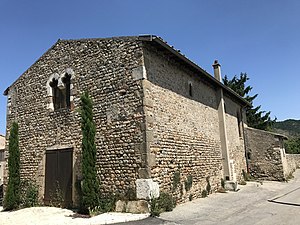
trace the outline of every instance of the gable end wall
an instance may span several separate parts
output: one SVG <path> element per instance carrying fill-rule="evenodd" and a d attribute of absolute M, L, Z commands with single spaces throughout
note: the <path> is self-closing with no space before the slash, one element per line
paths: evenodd
<path fill-rule="evenodd" d="M 94 103 L 94 119 L 96 123 L 97 169 L 101 182 L 102 192 L 120 192 L 124 194 L 129 188 L 135 188 L 135 181 L 139 176 L 139 170 L 142 166 L 143 162 L 141 154 L 143 150 L 144 133 L 143 129 L 144 119 L 142 107 L 142 93 L 141 80 L 133 80 L 132 71 L 143 64 L 142 50 L 139 42 L 133 39 L 107 39 L 103 40 L 60 41 L 45 54 L 31 67 L 10 87 L 7 122 L 7 135 L 13 121 L 17 121 L 20 128 L 19 132 L 21 157 L 21 179 L 36 181 L 40 188 L 40 197 L 43 198 L 45 177 L 45 154 L 47 149 L 56 149 L 68 147 L 73 148 L 73 199 L 76 203 L 75 182 L 82 179 L 81 172 L 81 134 L 79 109 L 81 92 L 89 91 Z M 56 111 L 49 109 L 49 97 L 47 91 L 47 82 L 50 76 L 56 73 L 61 75 L 69 67 L 74 73 L 71 82 L 74 108 L 70 110 L 65 109 Z"/>

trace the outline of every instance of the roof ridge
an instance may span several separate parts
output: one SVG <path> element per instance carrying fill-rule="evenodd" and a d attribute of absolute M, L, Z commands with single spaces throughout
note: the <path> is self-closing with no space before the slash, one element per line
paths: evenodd
<path fill-rule="evenodd" d="M 135 40 L 139 39 L 140 35 L 135 35 L 137 36 L 117 36 L 111 37 L 95 38 L 83 38 L 75 39 L 77 38 L 71 39 L 73 38 L 69 39 L 59 39 L 59 41 L 63 41 L 61 42 L 68 41 L 89 41 L 106 40 L 118 40 L 116 39 L 125 40 L 131 39 Z"/>

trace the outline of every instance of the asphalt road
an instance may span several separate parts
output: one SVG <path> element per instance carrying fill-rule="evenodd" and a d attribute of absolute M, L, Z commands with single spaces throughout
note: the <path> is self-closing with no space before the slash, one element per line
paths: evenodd
<path fill-rule="evenodd" d="M 131 225 L 156 224 L 173 225 L 177 224 L 190 225 L 196 224 L 203 225 L 214 225 L 218 224 L 227 225 L 235 225 L 239 224 L 244 225 L 293 225 L 300 224 L 300 169 L 294 173 L 295 178 L 287 183 L 283 182 L 264 182 L 261 184 L 254 182 L 248 182 L 246 186 L 240 186 L 239 192 L 219 193 L 213 194 L 206 198 L 197 199 L 187 203 L 179 205 L 171 212 L 162 213 L 159 218 L 148 218 L 144 220 L 126 223 L 125 224 Z"/>

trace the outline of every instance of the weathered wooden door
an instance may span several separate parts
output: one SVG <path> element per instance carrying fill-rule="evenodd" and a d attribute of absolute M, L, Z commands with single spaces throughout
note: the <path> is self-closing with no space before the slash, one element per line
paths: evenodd
<path fill-rule="evenodd" d="M 62 203 L 62 206 L 67 207 L 72 205 L 72 173 L 73 157 L 73 153 L 72 149 L 60 149 L 58 150 L 52 150 L 46 151 L 46 156 L 45 179 L 45 190 L 44 201 L 46 205 L 53 203 Z"/>

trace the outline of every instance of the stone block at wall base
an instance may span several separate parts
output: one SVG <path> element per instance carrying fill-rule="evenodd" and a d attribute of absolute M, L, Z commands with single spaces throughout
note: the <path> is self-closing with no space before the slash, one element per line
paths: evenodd
<path fill-rule="evenodd" d="M 137 179 L 136 182 L 136 189 L 137 199 L 146 199 L 146 200 L 159 197 L 159 186 L 157 182 L 155 182 L 151 179 Z"/>
<path fill-rule="evenodd" d="M 238 191 L 238 185 L 236 181 L 225 181 L 225 190 L 230 191 Z"/>
<path fill-rule="evenodd" d="M 148 213 L 150 212 L 149 208 L 149 204 L 148 203 L 146 200 L 130 201 L 124 201 L 118 200 L 116 203 L 116 212 L 136 213 Z"/>

